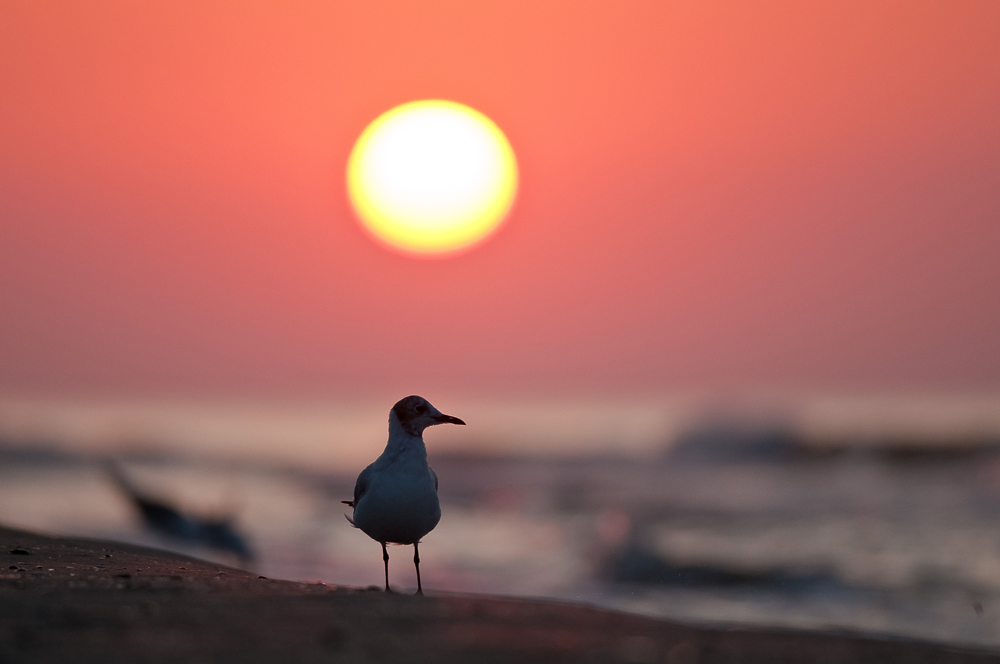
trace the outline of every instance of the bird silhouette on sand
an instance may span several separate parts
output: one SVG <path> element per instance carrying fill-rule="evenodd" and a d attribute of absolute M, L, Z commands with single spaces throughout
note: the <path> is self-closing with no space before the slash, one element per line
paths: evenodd
<path fill-rule="evenodd" d="M 423 431 L 430 426 L 447 423 L 465 425 L 463 420 L 443 414 L 422 397 L 410 396 L 397 402 L 390 411 L 388 441 L 383 453 L 357 476 L 353 500 L 341 501 L 353 508 L 353 517 L 346 517 L 351 524 L 382 545 L 385 573 L 385 591 L 390 592 L 388 567 L 389 559 L 387 544 L 413 545 L 418 588 L 417 594 L 423 594 L 420 576 L 418 547 L 420 539 L 432 530 L 440 520 L 441 512 L 437 494 L 438 478 L 427 462 L 427 453 L 422 437 Z"/>

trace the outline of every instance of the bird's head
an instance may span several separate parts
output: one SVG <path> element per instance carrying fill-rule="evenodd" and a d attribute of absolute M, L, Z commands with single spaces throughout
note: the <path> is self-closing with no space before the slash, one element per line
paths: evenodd
<path fill-rule="evenodd" d="M 414 395 L 405 398 L 399 401 L 393 406 L 392 411 L 402 427 L 408 434 L 420 437 L 425 428 L 438 424 L 449 423 L 460 425 L 464 425 L 465 421 L 452 416 L 443 414 L 425 399 Z"/>

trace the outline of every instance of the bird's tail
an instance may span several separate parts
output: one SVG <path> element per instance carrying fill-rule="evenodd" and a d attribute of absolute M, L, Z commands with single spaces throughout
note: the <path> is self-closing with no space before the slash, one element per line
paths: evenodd
<path fill-rule="evenodd" d="M 345 517 L 353 527 L 357 528 L 358 527 L 355 523 L 353 519 L 349 516 L 345 514 Z M 354 508 L 354 501 L 350 500 L 344 500 L 340 502 Z"/>

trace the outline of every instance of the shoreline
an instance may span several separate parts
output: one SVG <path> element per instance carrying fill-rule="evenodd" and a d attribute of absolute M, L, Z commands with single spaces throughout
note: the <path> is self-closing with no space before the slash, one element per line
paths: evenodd
<path fill-rule="evenodd" d="M 574 604 L 534 599 L 429 593 L 423 598 L 374 590 L 268 579 L 245 571 L 155 549 L 107 541 L 49 537 L 0 526 L 0 662 L 321 662 L 664 662 L 668 664 L 705 664 L 718 662 L 889 663 L 1000 663 L 1000 652 L 904 639 L 841 633 L 741 627 L 699 627 Z"/>

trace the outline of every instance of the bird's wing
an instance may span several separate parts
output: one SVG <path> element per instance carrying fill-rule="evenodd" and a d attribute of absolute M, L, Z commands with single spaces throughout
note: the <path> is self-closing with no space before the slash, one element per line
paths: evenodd
<path fill-rule="evenodd" d="M 372 473 L 372 464 L 365 468 L 359 475 L 356 481 L 353 500 L 349 501 L 345 500 L 340 502 L 354 508 L 355 508 L 367 489 L 369 480 Z M 345 516 L 352 526 L 357 527 L 353 519 L 349 516 Z"/>
<path fill-rule="evenodd" d="M 372 473 L 372 465 L 368 465 L 358 476 L 354 490 L 354 494 L 353 501 L 342 501 L 355 508 L 367 489 L 369 480 Z"/>
<path fill-rule="evenodd" d="M 430 473 L 433 478 L 436 492 L 438 489 L 438 479 L 436 473 L 429 466 L 428 469 Z"/>

